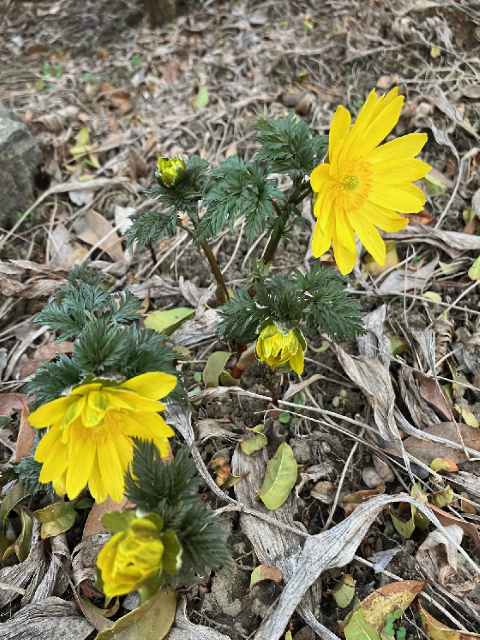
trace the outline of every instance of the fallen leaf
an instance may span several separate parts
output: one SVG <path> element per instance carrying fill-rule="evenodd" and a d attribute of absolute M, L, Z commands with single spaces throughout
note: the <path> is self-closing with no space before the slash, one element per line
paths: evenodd
<path fill-rule="evenodd" d="M 332 504 L 334 501 L 335 491 L 335 487 L 333 483 L 327 480 L 323 480 L 316 483 L 310 492 L 310 496 L 320 501 L 325 504 Z"/>
<path fill-rule="evenodd" d="M 258 494 L 258 498 L 263 502 L 268 509 L 273 510 L 278 509 L 287 499 L 297 480 L 297 465 L 291 448 L 287 443 L 283 442 L 278 448 L 274 457 L 269 460 L 263 485 Z"/>
<path fill-rule="evenodd" d="M 202 375 L 205 387 L 219 387 L 219 377 L 231 355 L 231 352 L 216 351 L 209 356 Z"/>
<path fill-rule="evenodd" d="M 90 245 L 95 246 L 104 251 L 116 262 L 124 260 L 122 245 L 119 237 L 113 226 L 102 215 L 91 209 L 73 225 L 78 238 Z"/>
<path fill-rule="evenodd" d="M 335 601 L 340 608 L 344 608 L 348 606 L 353 598 L 355 594 L 355 579 L 349 574 L 344 574 L 343 572 L 341 578 L 339 582 L 335 587 L 332 592 Z"/>
<path fill-rule="evenodd" d="M 365 621 L 365 613 L 362 609 L 358 609 L 353 614 L 344 630 L 346 640 L 381 640 L 381 638 L 377 631 Z"/>
<path fill-rule="evenodd" d="M 453 448 L 445 444 L 433 441 L 429 439 L 424 440 L 411 435 L 402 442 L 406 452 L 410 454 L 425 464 L 430 465 L 435 458 L 448 458 L 457 464 L 461 463 L 468 459 L 462 449 Z M 443 422 L 426 427 L 424 433 L 439 437 L 457 444 L 462 445 L 462 439 L 464 445 L 472 449 L 480 452 L 480 431 L 462 423 Z"/>
<path fill-rule="evenodd" d="M 177 308 L 159 311 L 155 311 L 145 318 L 145 327 L 154 330 L 163 335 L 170 335 L 184 323 L 195 315 L 195 310 L 190 308 L 179 307 Z"/>
<path fill-rule="evenodd" d="M 116 621 L 112 627 L 99 633 L 96 640 L 161 640 L 166 637 L 174 621 L 176 609 L 176 594 L 174 589 L 170 588 L 165 591 L 160 588 L 156 594 L 147 602 Z"/>
<path fill-rule="evenodd" d="M 27 394 L 13 393 L 4 393 L 0 395 L 0 415 L 5 416 L 9 416 L 16 412 L 21 411 L 25 402 L 27 398 Z"/>
<path fill-rule="evenodd" d="M 209 103 L 210 97 L 207 89 L 205 85 L 200 85 L 198 89 L 197 95 L 193 103 L 195 107 L 200 108 L 205 108 Z"/>
<path fill-rule="evenodd" d="M 250 431 L 256 434 L 255 437 L 241 442 L 241 449 L 246 455 L 250 455 L 255 452 L 260 450 L 268 444 L 268 440 L 264 434 L 263 435 L 264 425 L 260 424 L 253 428 L 248 428 L 247 426 L 247 431 Z"/>
<path fill-rule="evenodd" d="M 385 485 L 381 484 L 379 486 L 373 489 L 360 490 L 348 495 L 344 496 L 343 501 L 343 507 L 345 511 L 345 515 L 348 516 L 360 505 L 368 501 L 372 497 L 384 493 L 385 489 Z"/>
<path fill-rule="evenodd" d="M 264 563 L 255 568 L 251 575 L 250 580 L 250 587 L 254 586 L 253 585 L 265 580 L 271 580 L 277 583 L 281 582 L 283 578 L 282 572 L 278 568 L 274 567 L 267 567 Z"/>
<path fill-rule="evenodd" d="M 56 502 L 42 509 L 35 511 L 33 514 L 38 521 L 42 523 L 41 532 L 41 538 L 44 539 L 52 537 L 69 530 L 72 527 L 77 516 L 77 513 L 74 508 L 72 502 L 65 502 Z"/>
<path fill-rule="evenodd" d="M 480 255 L 474 262 L 472 266 L 470 268 L 468 272 L 468 275 L 472 281 L 477 281 L 480 279 Z"/>
<path fill-rule="evenodd" d="M 441 524 L 445 527 L 450 526 L 454 524 L 459 526 L 463 530 L 464 534 L 470 538 L 476 546 L 478 551 L 480 548 L 480 535 L 474 524 L 467 522 L 448 513 L 432 504 L 428 504 L 437 517 Z"/>
<path fill-rule="evenodd" d="M 472 503 L 471 505 L 471 500 L 467 493 L 463 492 L 461 494 L 462 500 L 460 501 L 461 507 L 462 512 L 471 514 L 476 515 L 477 512 L 475 507 Z"/>
<path fill-rule="evenodd" d="M 19 462 L 30 454 L 32 450 L 34 441 L 35 429 L 30 424 L 28 420 L 29 412 L 28 406 L 24 402 L 22 409 L 18 434 L 14 459 L 17 464 Z"/>
<path fill-rule="evenodd" d="M 461 417 L 465 424 L 473 428 L 478 429 L 479 427 L 479 423 L 476 417 L 468 408 L 455 404 L 454 407 L 455 409 Z"/>
<path fill-rule="evenodd" d="M 420 213 L 405 214 L 409 221 L 409 224 L 414 226 L 417 225 L 422 226 L 430 224 L 436 219 L 424 208 Z"/>
<path fill-rule="evenodd" d="M 365 615 L 365 621 L 377 631 L 381 631 L 385 626 L 385 618 L 387 614 L 391 614 L 397 609 L 406 610 L 411 603 L 425 585 L 432 581 L 428 579 L 423 581 L 411 580 L 399 581 L 385 585 L 377 589 L 363 600 L 359 606 L 359 610 L 363 611 Z"/>
<path fill-rule="evenodd" d="M 441 471 L 447 471 L 451 472 L 458 473 L 459 470 L 457 464 L 449 458 L 436 458 L 431 462 L 430 467 L 432 470 L 438 473 Z"/>
<path fill-rule="evenodd" d="M 6 524 L 8 516 L 13 508 L 26 497 L 31 493 L 24 488 L 17 482 L 14 486 L 9 489 L 1 501 L 0 510 L 0 522 L 4 529 Z"/>
<path fill-rule="evenodd" d="M 447 627 L 437 620 L 423 608 L 421 598 L 418 602 L 418 607 L 423 626 L 426 633 L 430 640 L 480 640 L 480 634 L 471 632 L 454 630 Z"/>
<path fill-rule="evenodd" d="M 18 371 L 19 379 L 25 379 L 37 371 L 43 363 L 51 361 L 60 353 L 71 354 L 73 353 L 73 342 L 65 341 L 61 343 L 50 342 L 38 348 L 34 353 L 32 359 L 23 354 L 19 361 L 16 371 Z"/>
<path fill-rule="evenodd" d="M 425 378 L 420 385 L 420 395 L 435 412 L 438 417 L 444 422 L 449 422 L 453 421 L 453 417 L 449 399 L 447 394 L 441 385 L 435 380 L 431 378 Z"/>

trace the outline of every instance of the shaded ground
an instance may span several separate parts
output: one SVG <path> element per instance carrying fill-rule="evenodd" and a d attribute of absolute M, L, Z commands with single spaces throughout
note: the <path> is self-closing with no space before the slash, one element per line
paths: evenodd
<path fill-rule="evenodd" d="M 51 268 L 50 278 L 56 277 L 87 256 L 113 277 L 115 289 L 146 282 L 154 272 L 148 251 L 136 251 L 133 257 L 117 248 L 104 252 L 99 248 L 105 233 L 97 218 L 87 217 L 92 210 L 120 230 L 130 210 L 152 210 L 141 189 L 153 185 L 153 171 L 158 155 L 198 154 L 216 164 L 235 152 L 250 160 L 256 148 L 253 124 L 259 114 L 282 119 L 292 108 L 307 121 L 313 133 L 326 133 L 336 105 L 343 104 L 356 116 L 371 88 L 384 91 L 397 84 L 407 98 L 395 135 L 426 129 L 430 137 L 422 158 L 434 167 L 435 185 L 430 185 L 426 210 L 410 221 L 432 230 L 440 219 L 441 230 L 463 232 L 468 240 L 478 236 L 480 206 L 471 198 L 480 185 L 477 168 L 480 110 L 480 3 L 472 0 L 454 3 L 408 2 L 234 2 L 210 1 L 183 3 L 177 23 L 152 32 L 146 25 L 140 3 L 98 0 L 81 3 L 63 0 L 52 2 L 4 2 L 5 14 L 0 27 L 0 98 L 20 115 L 34 133 L 45 156 L 34 197 L 42 198 L 13 232 L 3 231 L 2 260 L 23 258 Z M 437 361 L 469 340 L 480 312 L 476 284 L 467 273 L 480 250 L 454 245 L 450 237 L 398 237 L 392 272 L 408 273 L 415 283 L 406 287 L 404 279 L 382 288 L 388 274 L 356 271 L 350 282 L 366 313 L 387 302 L 385 334 L 405 339 L 413 353 L 404 357 L 411 370 L 428 372 L 411 331 L 435 327 Z M 250 542 L 240 529 L 238 512 L 223 515 L 236 565 L 231 583 L 222 572 L 186 593 L 191 622 L 208 625 L 236 640 L 252 636 L 283 588 L 267 581 L 248 590 L 251 571 L 258 563 Z M 361 471 L 372 464 L 373 441 L 362 435 L 352 458 L 348 457 L 355 443 L 326 422 L 312 422 L 318 415 L 303 409 L 286 424 L 274 410 L 264 418 L 270 458 L 283 440 L 292 444 L 298 462 L 330 465 L 326 480 L 341 489 L 339 498 L 365 487 Z M 332 348 L 323 353 L 310 352 L 303 380 L 321 374 L 303 389 L 299 404 L 341 413 L 333 424 L 360 433 L 340 417 L 370 421 L 364 394 L 340 368 Z M 46 304 L 46 296 L 10 295 L 2 304 L 0 338 L 6 350 L 1 391 L 22 390 L 21 358 L 54 339 L 51 331 L 37 336 L 29 325 L 30 316 Z M 356 553 L 363 558 L 398 545 L 401 549 L 387 569 L 404 580 L 424 577 L 413 556 L 426 535 L 417 530 L 408 542 L 396 532 L 388 515 L 382 511 Z M 247 397 L 225 396 L 194 406 L 194 423 L 210 417 L 236 435 L 263 421 L 268 402 Z M 208 267 L 185 236 L 165 239 L 157 249 L 160 274 L 190 281 L 202 289 L 212 284 Z M 267 244 L 264 236 L 253 249 L 238 239 L 239 224 L 233 236 L 226 231 L 213 247 L 232 287 L 249 273 L 252 258 Z M 310 480 L 299 494 L 294 516 L 314 535 L 328 523 L 331 503 L 310 496 L 314 483 Z M 275 267 L 286 270 L 309 264 L 312 217 L 306 205 L 304 230 L 295 229 L 294 242 L 277 253 Z M 451 381 L 453 369 L 466 376 L 467 390 L 458 403 L 479 416 L 479 377 L 459 359 L 445 359 L 436 373 Z M 345 615 L 328 592 L 339 582 L 339 569 L 322 575 L 323 591 L 318 619 L 333 632 Z M 224 345 L 212 339 L 194 347 L 184 371 L 187 390 L 194 390 L 208 354 Z M 390 579 L 355 561 L 344 571 L 354 576 L 359 600 Z M 243 388 L 266 397 L 271 384 L 266 368 L 255 364 L 244 377 Z M 219 456 L 231 459 L 234 446 L 229 439 L 211 438 L 200 447 L 206 465 Z M 402 366 L 394 363 L 390 371 L 404 411 L 414 411 L 400 382 Z M 411 488 L 407 475 L 394 463 L 395 479 L 386 486 L 391 495 Z M 421 638 L 418 614 L 410 608 L 407 615 L 408 638 Z M 151 297 L 158 308 L 186 302 L 178 295 Z M 200 85 L 207 87 L 209 102 L 203 109 L 194 105 Z M 458 613 L 467 629 L 478 632 L 478 616 Z M 106 178 L 96 189 L 78 190 L 78 183 Z M 291 373 L 283 381 L 280 398 L 298 378 Z M 440 306 L 421 298 L 425 290 L 440 296 Z M 209 490 L 205 490 L 213 509 L 224 505 Z M 332 525 L 346 518 L 341 505 L 333 515 Z M 305 623 L 294 616 L 291 630 L 298 633 Z M 459 602 L 448 600 L 442 604 L 454 614 Z M 450 329 L 438 325 L 446 308 Z M 342 345 L 348 353 L 358 354 L 356 343 Z M 312 347 L 322 346 L 321 336 L 311 336 Z M 463 517 L 475 524 L 479 516 L 463 512 Z M 313 640 L 306 630 L 297 640 Z M 78 140 L 80 131 L 88 132 L 88 140 Z M 72 183 L 70 191 L 54 188 Z M 459 264 L 456 271 L 441 265 Z M 31 271 L 19 276 L 26 283 Z"/>

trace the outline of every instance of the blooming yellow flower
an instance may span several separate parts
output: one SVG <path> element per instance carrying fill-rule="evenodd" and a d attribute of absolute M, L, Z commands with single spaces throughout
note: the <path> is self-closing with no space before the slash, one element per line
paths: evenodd
<path fill-rule="evenodd" d="M 109 495 L 115 502 L 122 502 L 125 472 L 133 457 L 133 436 L 154 442 L 163 457 L 167 456 L 169 451 L 168 440 L 174 433 L 159 414 L 166 406 L 156 401 L 170 393 L 175 387 L 177 380 L 175 376 L 159 372 L 152 372 L 135 377 L 120 384 L 105 380 L 96 380 L 73 388 L 68 396 L 59 398 L 42 406 L 29 416 L 30 425 L 40 429 L 50 427 L 36 449 L 35 460 L 43 464 L 39 479 L 43 484 L 51 481 L 57 494 L 67 493 L 70 499 L 74 499 L 87 484 L 94 499 L 102 503 Z"/>
<path fill-rule="evenodd" d="M 185 162 L 179 158 L 174 158 L 170 159 L 166 157 L 160 157 L 157 162 L 157 168 L 155 174 L 160 183 L 167 187 L 172 187 L 181 182 L 185 176 L 186 168 Z"/>
<path fill-rule="evenodd" d="M 173 530 L 160 535 L 163 525 L 162 519 L 154 514 L 142 518 L 135 517 L 132 512 L 123 512 L 105 514 L 108 520 L 104 523 L 108 527 L 108 521 L 115 525 L 115 534 L 106 544 L 100 552 L 97 559 L 97 565 L 101 572 L 102 589 L 107 597 L 114 597 L 138 590 L 150 583 L 158 588 L 161 569 L 169 573 L 176 573 L 180 565 L 181 549 Z"/>
<path fill-rule="evenodd" d="M 304 365 L 304 354 L 306 347 L 306 342 L 300 330 L 296 328 L 290 331 L 285 330 L 272 319 L 268 319 L 260 325 L 260 333 L 257 341 L 256 350 L 258 358 L 274 368 L 279 367 L 283 368 L 286 366 L 292 369 L 299 375 L 303 373 Z"/>
<path fill-rule="evenodd" d="M 396 213 L 412 213 L 421 211 L 426 200 L 422 190 L 410 183 L 425 176 L 432 169 L 429 165 L 415 158 L 427 141 L 427 135 L 423 133 L 412 133 L 378 146 L 397 124 L 404 98 L 399 96 L 397 87 L 387 94 L 379 97 L 372 90 L 351 129 L 351 114 L 342 106 L 338 107 L 333 117 L 330 130 L 327 162 L 316 167 L 309 178 L 315 196 L 314 214 L 317 218 L 312 241 L 312 250 L 315 257 L 319 257 L 328 251 L 333 240 L 334 255 L 339 269 L 344 275 L 352 271 L 356 261 L 355 233 L 377 263 L 384 264 L 386 251 L 384 243 L 376 227 L 386 231 L 399 231 L 407 225 L 409 221 Z"/>

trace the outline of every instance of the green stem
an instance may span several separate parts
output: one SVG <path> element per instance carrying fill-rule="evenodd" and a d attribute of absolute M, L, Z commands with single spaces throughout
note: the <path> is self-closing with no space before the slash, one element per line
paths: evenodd
<path fill-rule="evenodd" d="M 299 192 L 297 186 L 294 182 L 290 197 L 281 209 L 275 201 L 273 204 L 278 216 L 282 221 L 273 231 L 270 238 L 261 261 L 265 264 L 271 262 L 278 246 L 283 236 L 287 221 L 290 215 L 290 205 L 297 205 L 307 197 L 311 192 L 310 186 L 299 193 L 299 194 L 296 198 L 292 199 L 292 195 Z"/>

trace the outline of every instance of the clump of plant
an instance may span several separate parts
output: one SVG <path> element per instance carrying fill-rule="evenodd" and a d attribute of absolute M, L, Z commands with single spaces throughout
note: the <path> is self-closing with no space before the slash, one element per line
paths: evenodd
<path fill-rule="evenodd" d="M 300 207 L 305 199 L 311 198 L 316 222 L 312 240 L 312 252 L 317 259 L 332 247 L 341 275 L 351 273 L 357 260 L 356 235 L 379 264 L 385 262 L 385 244 L 376 228 L 395 232 L 408 224 L 408 219 L 398 214 L 421 211 L 426 197 L 412 182 L 426 175 L 431 167 L 415 158 L 426 142 L 427 134 L 409 134 L 378 147 L 398 122 L 403 101 L 396 88 L 379 98 L 372 90 L 352 127 L 350 113 L 341 105 L 334 114 L 329 135 L 312 136 L 305 122 L 292 113 L 280 122 L 261 118 L 256 123 L 259 148 L 253 162 L 233 155 L 216 167 L 199 158 L 159 158 L 156 174 L 158 185 L 146 194 L 164 205 L 162 210 L 137 215 L 127 233 L 129 244 L 149 245 L 155 262 L 154 245 L 180 227 L 190 235 L 209 263 L 216 281 L 221 320 L 217 334 L 229 340 L 236 340 L 239 359 L 231 375 L 238 378 L 255 356 L 281 371 L 292 370 L 302 374 L 306 343 L 304 332 L 321 331 L 339 340 L 357 335 L 362 329 L 360 308 L 346 293 L 346 282 L 337 271 L 315 262 L 309 272 L 271 276 L 271 264 L 280 242 L 287 246 L 293 242 L 293 228 L 303 223 Z M 244 288 L 231 295 L 210 245 L 227 224 L 231 231 L 238 217 L 243 217 L 246 241 L 251 245 L 264 231 L 270 235 L 263 255 L 256 260 Z M 274 173 L 289 177 L 289 188 L 282 192 L 273 178 Z"/>

